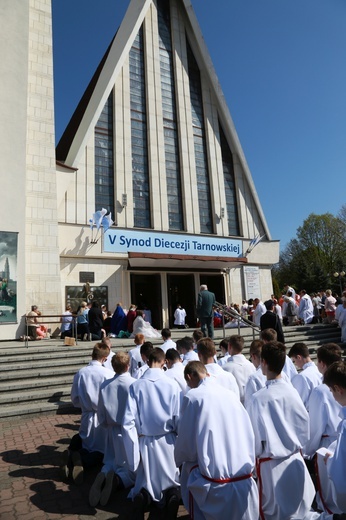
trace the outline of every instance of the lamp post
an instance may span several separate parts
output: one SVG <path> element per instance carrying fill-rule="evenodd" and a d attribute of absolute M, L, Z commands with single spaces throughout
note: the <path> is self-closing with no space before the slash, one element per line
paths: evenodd
<path fill-rule="evenodd" d="M 345 276 L 346 273 L 343 271 L 339 272 L 334 272 L 333 275 L 334 277 L 339 279 L 340 291 L 340 295 L 342 294 L 343 290 L 342 284 L 342 280 Z"/>

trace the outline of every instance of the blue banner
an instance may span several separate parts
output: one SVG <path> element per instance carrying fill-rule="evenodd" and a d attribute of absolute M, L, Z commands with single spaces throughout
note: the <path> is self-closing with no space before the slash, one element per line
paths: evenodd
<path fill-rule="evenodd" d="M 126 253 L 131 252 L 177 255 L 228 257 L 239 257 L 243 256 L 242 249 L 242 241 L 229 238 L 205 237 L 204 236 L 140 231 L 115 229 L 109 229 L 104 235 L 104 252 L 115 253 Z"/>

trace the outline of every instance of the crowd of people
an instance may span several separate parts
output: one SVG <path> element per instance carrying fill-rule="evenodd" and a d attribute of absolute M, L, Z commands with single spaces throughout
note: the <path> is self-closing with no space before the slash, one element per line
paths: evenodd
<path fill-rule="evenodd" d="M 243 327 L 249 321 L 262 329 L 268 326 L 260 322 L 262 317 L 269 309 L 276 315 L 281 325 L 287 326 L 322 323 L 329 324 L 334 324 L 340 327 L 342 334 L 341 341 L 346 343 L 346 290 L 342 292 L 341 296 L 329 289 L 309 294 L 304 289 L 298 293 L 286 283 L 285 289 L 278 299 L 275 295 L 271 295 L 270 299 L 264 302 L 259 298 L 243 300 L 241 305 L 231 304 L 228 309 L 233 316 L 240 315 L 245 321 Z M 227 316 L 226 321 L 225 328 L 231 328 L 237 324 L 237 317 Z M 214 308 L 214 327 L 221 326 L 216 323 L 221 310 Z M 228 311 L 226 305 L 224 310 Z"/>
<path fill-rule="evenodd" d="M 298 293 L 286 283 L 280 298 L 273 295 L 263 303 L 260 298 L 243 300 L 241 305 L 233 303 L 229 306 L 218 307 L 215 300 L 215 294 L 209 291 L 206 285 L 201 285 L 196 304 L 197 322 L 194 323 L 213 339 L 214 329 L 224 326 L 226 329 L 241 326 L 246 326 L 251 322 L 262 329 L 271 327 L 278 331 L 279 340 L 283 342 L 283 333 L 279 330 L 284 326 L 320 323 L 333 323 L 340 326 L 342 330 L 342 342 L 346 342 L 346 290 L 340 296 L 329 289 L 310 294 L 303 290 Z M 160 333 L 151 324 L 151 311 L 147 309 L 142 310 L 132 303 L 128 311 L 122 307 L 122 303 L 118 303 L 113 313 L 107 310 L 106 305 L 101 305 L 96 301 L 82 301 L 75 312 L 69 303 L 61 317 L 60 335 L 62 339 L 76 335 L 83 340 L 101 340 L 104 336 L 114 337 L 133 337 L 137 334 L 143 334 L 148 338 L 160 338 Z M 27 316 L 27 323 L 29 327 L 29 340 L 40 339 L 47 337 L 47 327 L 40 325 L 38 318 L 40 314 L 35 304 Z M 174 327 L 181 329 L 188 327 L 185 322 L 187 314 L 184 308 L 178 303 L 174 312 Z M 279 323 L 273 326 L 273 317 L 263 326 L 260 318 L 271 310 Z"/>
<path fill-rule="evenodd" d="M 64 475 L 80 485 L 85 471 L 93 465 L 103 465 L 88 493 L 91 506 L 105 506 L 118 489 L 126 488 L 133 503 L 133 520 L 143 519 L 145 510 L 152 506 L 161 507 L 165 520 L 175 519 L 181 499 L 192 519 L 223 520 L 270 520 L 307 519 L 333 520 L 346 517 L 346 369 L 340 345 L 329 343 L 317 349 L 317 365 L 311 360 L 308 348 L 304 343 L 295 343 L 287 353 L 274 328 L 262 329 L 261 338 L 250 344 L 250 361 L 244 354 L 244 336 L 234 335 L 220 343 L 221 357 L 217 357 L 216 345 L 206 332 L 208 321 L 203 330 L 195 330 L 193 334 L 174 341 L 170 329 L 162 329 L 160 347 L 154 347 L 143 331 L 134 335 L 134 347 L 128 351 L 112 352 L 111 338 L 105 337 L 93 347 L 91 363 L 78 371 L 74 378 L 71 395 L 73 404 L 82 409 L 80 432 L 73 437 L 63 460 Z M 312 463 L 316 459 L 316 471 Z"/>

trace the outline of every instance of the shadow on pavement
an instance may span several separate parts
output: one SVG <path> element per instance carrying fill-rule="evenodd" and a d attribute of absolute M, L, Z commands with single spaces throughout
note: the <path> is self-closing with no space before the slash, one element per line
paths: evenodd
<path fill-rule="evenodd" d="M 94 508 L 89 505 L 88 497 L 90 488 L 97 474 L 101 468 L 97 467 L 84 472 L 84 483 L 80 486 L 76 486 L 71 479 L 64 479 L 60 468 L 61 460 L 61 452 L 55 446 L 39 445 L 35 453 L 26 453 L 21 450 L 11 450 L 1 453 L 3 461 L 13 466 L 7 475 L 13 479 L 28 479 L 28 499 L 39 509 L 47 514 L 74 515 L 84 515 L 97 516 L 106 520 L 131 520 L 133 516 L 133 506 L 131 501 L 127 498 L 128 490 L 116 491 L 111 497 L 107 506 Z M 152 506 L 145 516 L 146 520 L 165 520 L 165 511 Z M 180 519 L 189 519 L 185 509 L 181 506 L 179 514 Z M 56 441 L 60 444 L 66 444 L 66 437 Z M 22 467 L 14 469 L 13 465 Z M 31 484 L 30 480 L 37 481 Z M 59 425 L 64 427 L 72 425 Z M 34 494 L 30 493 L 29 488 Z"/>

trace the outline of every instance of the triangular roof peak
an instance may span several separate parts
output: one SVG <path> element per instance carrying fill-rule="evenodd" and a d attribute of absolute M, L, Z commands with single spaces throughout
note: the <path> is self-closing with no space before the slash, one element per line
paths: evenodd
<path fill-rule="evenodd" d="M 115 84 L 117 78 L 128 56 L 133 43 L 153 0 L 131 0 L 123 20 L 116 34 L 99 65 L 57 146 L 56 150 L 57 160 L 61 161 L 72 167 L 77 167 L 78 162 L 99 118 L 103 108 Z M 269 240 L 271 239 L 270 234 L 251 174 L 223 93 L 193 8 L 191 0 L 175 0 L 185 11 L 187 24 L 189 24 L 191 29 L 188 33 L 189 40 L 197 61 L 202 68 L 215 97 L 218 108 L 219 117 L 227 139 L 232 146 L 232 150 L 237 156 L 253 198 L 257 210 L 263 226 L 263 230 Z"/>
<path fill-rule="evenodd" d="M 143 22 L 145 16 L 153 0 L 131 0 L 123 20 L 116 34 L 107 50 L 86 90 L 57 146 L 57 160 L 63 161 L 67 163 L 71 166 L 75 166 L 78 161 L 84 147 L 94 129 L 96 123 L 115 83 L 117 77 L 128 55 L 134 40 Z"/>

